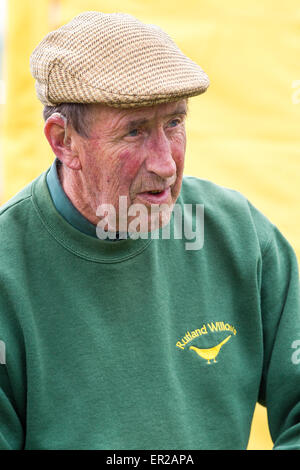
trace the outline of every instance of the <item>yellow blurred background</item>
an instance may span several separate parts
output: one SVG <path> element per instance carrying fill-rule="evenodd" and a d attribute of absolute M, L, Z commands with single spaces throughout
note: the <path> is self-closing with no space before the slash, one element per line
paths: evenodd
<path fill-rule="evenodd" d="M 172 37 L 182 50 L 205 70 L 210 78 L 211 84 L 206 94 L 190 100 L 187 125 L 188 143 L 185 174 L 197 176 L 240 191 L 278 227 L 294 247 L 299 261 L 300 257 L 300 229 L 299 212 L 300 202 L 299 181 L 300 171 L 299 138 L 300 116 L 300 0 L 226 0 L 186 0 L 182 2 L 152 0 L 6 0 L 6 12 L 2 9 L 5 0 L 0 0 L 0 10 L 5 31 L 1 77 L 5 85 L 5 93 L 1 93 L 0 117 L 1 147 L 1 204 L 50 166 L 53 158 L 43 133 L 42 106 L 36 98 L 34 84 L 29 68 L 29 56 L 44 35 L 85 10 L 96 10 L 104 12 L 123 12 L 132 14 L 144 22 L 158 24 Z M 269 434 L 265 409 L 258 404 L 255 411 L 248 449 L 272 449 L 272 442 Z"/>

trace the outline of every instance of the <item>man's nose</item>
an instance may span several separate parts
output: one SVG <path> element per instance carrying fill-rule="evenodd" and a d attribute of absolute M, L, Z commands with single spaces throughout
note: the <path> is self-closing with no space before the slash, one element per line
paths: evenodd
<path fill-rule="evenodd" d="M 154 173 L 162 178 L 168 178 L 173 176 L 176 172 L 176 165 L 174 160 L 172 156 L 171 146 L 169 140 L 165 134 L 164 130 L 155 133 L 155 135 L 151 136 L 150 140 L 148 143 L 148 155 L 145 163 L 147 171 Z"/>

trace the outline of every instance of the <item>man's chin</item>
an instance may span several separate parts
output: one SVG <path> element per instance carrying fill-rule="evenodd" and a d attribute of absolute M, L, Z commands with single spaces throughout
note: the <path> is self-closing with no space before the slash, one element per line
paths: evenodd
<path fill-rule="evenodd" d="M 156 231 L 162 228 L 167 225 L 170 221 L 173 208 L 173 204 L 171 205 L 166 204 L 164 205 L 156 206 L 152 205 L 151 210 L 146 214 L 139 214 L 135 217 L 128 217 L 128 233 L 138 233 L 140 234 L 145 233 L 151 233 Z"/>

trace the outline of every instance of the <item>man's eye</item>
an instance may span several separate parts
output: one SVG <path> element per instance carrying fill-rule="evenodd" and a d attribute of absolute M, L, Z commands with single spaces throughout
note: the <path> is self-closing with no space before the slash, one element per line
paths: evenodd
<path fill-rule="evenodd" d="M 168 126 L 171 127 L 176 127 L 180 122 L 180 120 L 178 119 L 173 119 L 173 120 L 169 122 Z"/>
<path fill-rule="evenodd" d="M 128 136 L 133 137 L 134 137 L 138 136 L 139 132 L 139 130 L 137 129 L 131 129 L 133 130 L 129 131 Z"/>

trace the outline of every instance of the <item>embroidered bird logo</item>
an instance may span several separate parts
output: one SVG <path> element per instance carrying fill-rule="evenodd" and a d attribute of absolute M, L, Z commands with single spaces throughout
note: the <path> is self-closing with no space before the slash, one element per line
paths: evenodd
<path fill-rule="evenodd" d="M 217 362 L 215 358 L 216 358 L 220 351 L 220 350 L 225 343 L 231 338 L 231 335 L 227 337 L 221 342 L 217 345 L 211 348 L 206 349 L 202 349 L 192 346 L 189 347 L 190 350 L 194 350 L 198 355 L 204 359 L 206 359 L 208 364 L 210 364 L 210 361 L 213 360 L 213 362 Z"/>

